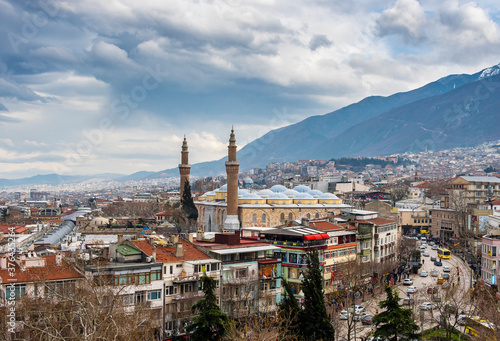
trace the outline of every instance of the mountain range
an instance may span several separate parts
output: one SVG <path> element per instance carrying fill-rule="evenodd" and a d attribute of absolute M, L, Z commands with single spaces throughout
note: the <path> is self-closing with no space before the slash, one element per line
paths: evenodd
<path fill-rule="evenodd" d="M 261 137 L 244 146 L 238 153 L 241 171 L 264 167 L 270 162 L 285 161 L 296 161 L 300 159 L 327 159 L 348 156 L 372 156 L 406 152 L 416 152 L 472 146 L 486 142 L 500 139 L 500 116 L 498 112 L 500 105 L 500 64 L 471 75 L 465 74 L 447 76 L 417 89 L 388 96 L 370 96 L 358 102 L 326 114 L 309 117 L 297 123 L 270 131 Z M 93 176 L 64 176 L 53 174 L 13 180 L 0 179 L 0 186 L 45 183 L 61 183 L 62 178 L 67 184 L 103 177 L 103 174 Z M 158 172 L 138 172 L 131 175 L 113 174 L 104 174 L 108 178 L 119 181 L 149 179 L 178 176 L 178 168 L 173 168 Z M 191 174 L 197 176 L 217 175 L 225 172 L 225 157 L 219 160 L 200 163 L 192 165 Z"/>

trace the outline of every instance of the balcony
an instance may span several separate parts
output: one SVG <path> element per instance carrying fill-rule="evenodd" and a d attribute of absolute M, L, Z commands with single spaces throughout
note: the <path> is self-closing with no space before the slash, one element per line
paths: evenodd
<path fill-rule="evenodd" d="M 182 273 L 181 275 L 177 276 L 172 279 L 173 283 L 182 283 L 198 281 L 199 279 L 199 274 L 190 274 Z"/>
<path fill-rule="evenodd" d="M 262 297 L 266 297 L 275 296 L 281 293 L 281 288 L 274 288 L 276 289 L 263 290 L 259 291 L 259 296 Z"/>
<path fill-rule="evenodd" d="M 202 291 L 194 291 L 196 292 L 191 292 L 187 293 L 174 295 L 172 298 L 173 301 L 178 301 L 192 299 L 200 298 L 204 297 L 204 295 Z"/>
<path fill-rule="evenodd" d="M 372 239 L 372 234 L 358 234 L 356 237 L 358 241 L 366 240 L 371 239 Z"/>

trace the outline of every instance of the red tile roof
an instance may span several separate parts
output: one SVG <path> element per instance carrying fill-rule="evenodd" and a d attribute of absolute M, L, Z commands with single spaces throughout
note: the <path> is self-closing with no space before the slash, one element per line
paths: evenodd
<path fill-rule="evenodd" d="M 373 223 L 377 225 L 383 225 L 392 223 L 396 223 L 396 221 L 383 218 L 376 218 L 372 219 L 366 220 Z"/>
<path fill-rule="evenodd" d="M 0 225 L 0 233 L 9 234 L 7 233 L 13 232 L 16 234 L 22 234 L 28 232 L 28 229 L 23 225 L 9 225 L 4 224 Z"/>
<path fill-rule="evenodd" d="M 65 280 L 81 278 L 83 277 L 74 267 L 63 259 L 61 265 L 56 265 L 56 255 L 47 255 L 41 257 L 45 258 L 45 267 L 33 267 L 22 270 L 17 263 L 14 263 L 14 267 L 15 271 L 10 271 L 7 269 L 0 269 L 0 276 L 2 283 L 22 283 L 40 281 L 44 281 Z M 9 276 L 12 272 L 15 276 Z M 8 266 L 12 268 L 9 264 Z M 11 264 L 13 263 L 7 262 Z"/>
<path fill-rule="evenodd" d="M 315 222 L 310 222 L 309 225 L 310 226 L 322 231 L 328 231 L 343 230 L 346 228 L 327 221 L 317 221 Z"/>
<path fill-rule="evenodd" d="M 198 249 L 192 244 L 185 240 L 179 239 L 179 242 L 182 242 L 183 246 L 184 257 L 175 257 L 175 246 L 167 247 L 156 247 L 156 261 L 164 263 L 171 262 L 184 261 L 204 259 L 210 259 L 210 257 L 203 252 Z M 153 246 L 146 240 L 137 240 L 132 242 L 133 244 L 148 256 L 152 256 L 153 252 Z"/>

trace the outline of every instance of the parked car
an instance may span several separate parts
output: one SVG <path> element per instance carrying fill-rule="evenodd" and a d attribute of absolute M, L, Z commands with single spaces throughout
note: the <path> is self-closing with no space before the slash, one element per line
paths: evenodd
<path fill-rule="evenodd" d="M 416 293 L 417 289 L 416 286 L 412 286 L 408 287 L 407 293 Z"/>
<path fill-rule="evenodd" d="M 440 295 L 436 293 L 437 294 L 433 294 L 432 297 L 432 301 L 435 302 L 441 302 L 441 297 Z"/>
<path fill-rule="evenodd" d="M 449 314 L 456 314 L 458 311 L 457 307 L 455 305 L 451 304 L 446 304 L 444 307 L 445 312 Z"/>
<path fill-rule="evenodd" d="M 364 310 L 365 308 L 363 306 L 359 305 L 354 305 L 353 307 L 349 308 L 349 312 L 351 313 L 354 312 L 356 314 L 361 314 Z"/>
<path fill-rule="evenodd" d="M 451 270 L 449 266 L 443 266 L 443 272 L 450 272 L 450 270 Z"/>
<path fill-rule="evenodd" d="M 437 288 L 433 287 L 429 287 L 428 289 L 427 287 L 427 293 L 429 294 L 433 294 L 437 292 Z"/>
<path fill-rule="evenodd" d="M 425 302 L 421 304 L 420 307 L 421 310 L 431 310 L 436 308 L 437 307 L 434 303 L 430 302 Z"/>
<path fill-rule="evenodd" d="M 437 279 L 437 284 L 443 284 L 446 280 L 444 278 L 440 277 Z"/>
<path fill-rule="evenodd" d="M 342 310 L 339 315 L 340 320 L 348 320 L 349 316 L 349 314 L 346 310 Z"/>
<path fill-rule="evenodd" d="M 442 266 L 442 262 L 441 261 L 437 261 L 437 259 L 434 263 L 435 266 Z"/>
<path fill-rule="evenodd" d="M 412 298 L 404 298 L 403 301 L 403 305 L 410 305 L 414 304 L 414 299 Z"/>
<path fill-rule="evenodd" d="M 426 270 L 422 270 L 420 274 L 420 277 L 427 277 L 428 276 L 428 272 Z"/>
<path fill-rule="evenodd" d="M 435 256 L 431 256 L 430 259 L 430 260 L 434 262 L 435 260 L 436 262 L 436 257 Z"/>
<path fill-rule="evenodd" d="M 413 281 L 411 279 L 407 278 L 408 279 L 404 279 L 403 284 L 404 285 L 412 285 L 413 283 Z"/>
<path fill-rule="evenodd" d="M 429 257 L 430 255 L 429 251 L 425 251 L 423 254 L 424 257 Z"/>
<path fill-rule="evenodd" d="M 370 325 L 373 323 L 372 319 L 373 321 L 373 316 L 369 314 L 365 314 L 361 319 L 362 324 L 366 325 Z"/>
<path fill-rule="evenodd" d="M 436 269 L 433 269 L 431 272 L 431 276 L 433 277 L 437 277 L 439 273 L 438 272 Z"/>
<path fill-rule="evenodd" d="M 448 280 L 450 277 L 449 273 L 443 273 L 442 276 L 445 280 Z"/>
<path fill-rule="evenodd" d="M 437 250 L 438 246 L 437 248 L 437 245 L 433 245 L 432 248 L 432 250 Z"/>

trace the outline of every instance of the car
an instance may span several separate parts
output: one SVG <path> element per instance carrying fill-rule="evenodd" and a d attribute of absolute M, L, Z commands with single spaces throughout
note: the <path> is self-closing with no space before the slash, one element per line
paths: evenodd
<path fill-rule="evenodd" d="M 437 279 L 437 284 L 443 284 L 446 280 L 444 278 L 440 277 Z"/>
<path fill-rule="evenodd" d="M 407 293 L 416 293 L 417 289 L 416 286 L 412 286 L 408 287 Z"/>
<path fill-rule="evenodd" d="M 434 262 L 435 260 L 436 262 L 436 257 L 435 256 L 431 256 L 430 259 L 430 260 Z"/>
<path fill-rule="evenodd" d="M 437 248 L 437 245 L 433 245 L 432 248 L 432 250 L 437 250 L 438 246 Z"/>
<path fill-rule="evenodd" d="M 449 314 L 457 314 L 458 312 L 458 310 L 456 306 L 448 303 L 444 307 L 445 312 Z"/>
<path fill-rule="evenodd" d="M 449 273 L 443 273 L 442 276 L 442 278 L 446 279 L 444 280 L 449 280 L 450 276 Z"/>
<path fill-rule="evenodd" d="M 369 314 L 365 314 L 361 319 L 362 324 L 367 325 L 371 325 L 373 322 L 373 316 Z"/>
<path fill-rule="evenodd" d="M 424 257 L 429 257 L 430 255 L 429 251 L 425 251 L 423 254 Z"/>
<path fill-rule="evenodd" d="M 441 261 L 437 261 L 437 259 L 434 263 L 435 266 L 442 266 L 442 262 Z"/>
<path fill-rule="evenodd" d="M 433 269 L 431 272 L 431 276 L 433 277 L 437 277 L 439 273 L 438 272 L 436 269 Z"/>
<path fill-rule="evenodd" d="M 420 274 L 420 277 L 427 277 L 428 276 L 428 272 L 426 270 L 422 270 Z"/>
<path fill-rule="evenodd" d="M 427 287 L 427 293 L 430 294 L 435 294 L 437 292 L 437 288 L 433 287 L 429 287 L 428 289 Z"/>
<path fill-rule="evenodd" d="M 380 337 L 373 337 L 373 336 L 369 338 L 368 337 L 367 341 L 388 341 L 388 339 Z"/>
<path fill-rule="evenodd" d="M 359 314 L 355 314 L 353 320 L 358 321 L 362 321 L 362 319 L 366 316 L 370 314 L 365 313 L 361 313 Z"/>
<path fill-rule="evenodd" d="M 431 240 L 428 244 L 431 246 L 435 246 L 435 243 L 432 241 Z"/>
<path fill-rule="evenodd" d="M 364 310 L 365 308 L 363 306 L 359 305 L 354 305 L 353 307 L 349 308 L 349 312 L 351 313 L 354 312 L 356 314 L 361 314 Z"/>
<path fill-rule="evenodd" d="M 441 297 L 440 295 L 436 293 L 437 294 L 433 294 L 432 297 L 432 301 L 435 302 L 441 302 Z"/>
<path fill-rule="evenodd" d="M 421 310 L 431 310 L 436 308 L 436 305 L 434 303 L 430 302 L 425 302 L 423 303 L 419 306 Z"/>
<path fill-rule="evenodd" d="M 443 272 L 450 272 L 451 268 L 448 266 L 443 266 Z"/>
<path fill-rule="evenodd" d="M 427 248 L 427 244 L 422 244 L 421 246 L 420 244 L 420 249 L 423 250 L 425 250 Z"/>
<path fill-rule="evenodd" d="M 404 279 L 403 284 L 404 285 L 412 285 L 413 283 L 413 281 L 411 279 L 407 278 L 408 279 Z"/>
<path fill-rule="evenodd" d="M 342 310 L 339 315 L 340 320 L 348 320 L 350 314 L 345 310 Z"/>
<path fill-rule="evenodd" d="M 404 298 L 403 301 L 403 305 L 413 305 L 414 303 L 414 299 L 412 298 Z"/>

